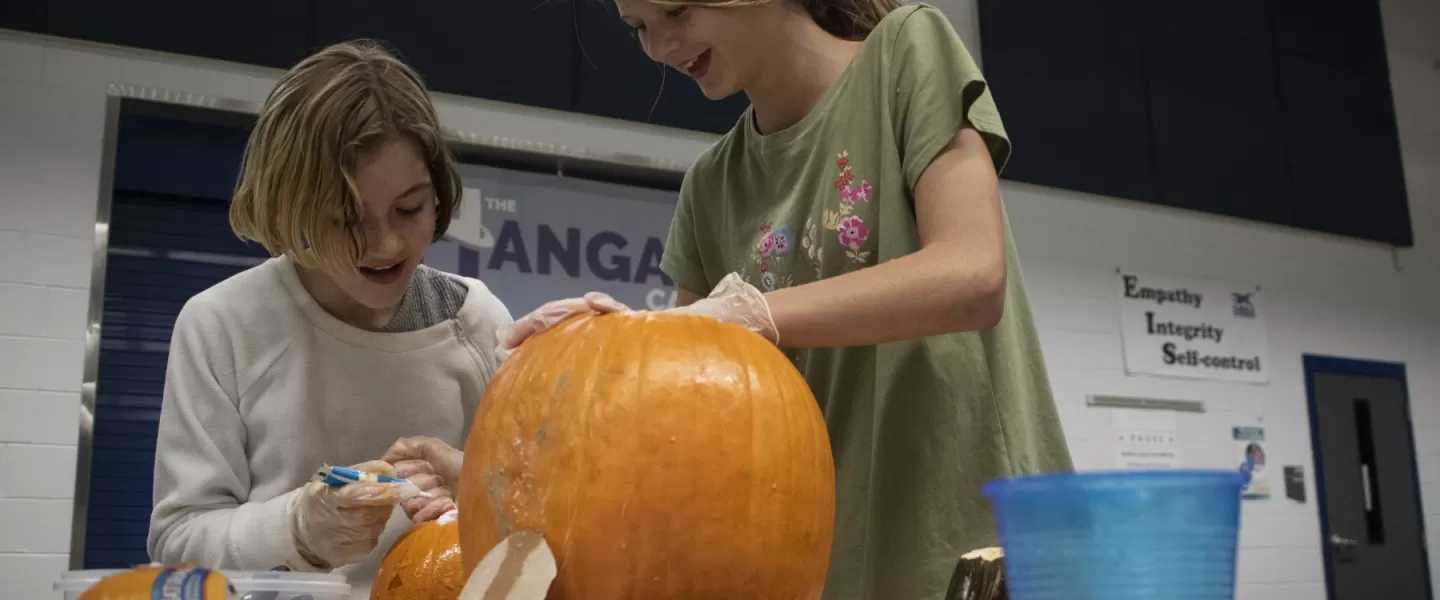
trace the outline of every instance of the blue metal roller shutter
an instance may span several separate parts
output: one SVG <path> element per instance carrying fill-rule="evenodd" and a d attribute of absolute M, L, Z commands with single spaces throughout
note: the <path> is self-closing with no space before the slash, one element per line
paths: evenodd
<path fill-rule="evenodd" d="M 151 506 L 155 442 L 171 330 L 178 311 L 191 296 L 266 258 L 262 247 L 241 243 L 230 230 L 227 218 L 228 200 L 240 160 L 246 131 L 238 128 L 150 117 L 124 116 L 120 123 L 105 281 L 84 563 L 85 568 L 121 568 L 149 562 L 146 543 Z"/>

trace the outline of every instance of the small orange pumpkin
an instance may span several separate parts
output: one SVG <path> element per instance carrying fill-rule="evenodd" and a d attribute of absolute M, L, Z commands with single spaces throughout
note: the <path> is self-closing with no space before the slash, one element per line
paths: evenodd
<path fill-rule="evenodd" d="M 387 552 L 380 565 L 371 588 L 371 600 L 452 600 L 457 599 L 465 583 L 457 519 L 458 511 L 451 509 L 435 520 L 415 525 L 398 539 Z"/>
<path fill-rule="evenodd" d="M 105 577 L 79 595 L 78 600 L 129 600 L 143 598 L 173 598 L 179 600 L 235 600 L 239 595 L 222 572 L 186 566 L 170 567 L 155 565 L 140 566 Z"/>
<path fill-rule="evenodd" d="M 517 528 L 541 531 L 557 561 L 558 575 L 550 589 L 550 600 L 717 599 L 813 600 L 820 597 L 829 563 L 835 515 L 834 467 L 827 430 L 814 396 L 800 373 L 774 345 L 749 330 L 705 317 L 669 312 L 624 312 L 573 317 L 529 339 L 509 357 L 491 382 L 474 418 L 459 485 L 460 535 L 467 577 L 486 553 Z"/>

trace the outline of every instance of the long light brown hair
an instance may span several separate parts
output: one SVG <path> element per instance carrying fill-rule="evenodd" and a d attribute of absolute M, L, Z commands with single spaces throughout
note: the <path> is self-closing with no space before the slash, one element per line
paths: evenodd
<path fill-rule="evenodd" d="M 714 8 L 727 8 L 764 5 L 776 2 L 790 1 L 797 2 L 823 30 L 839 38 L 850 40 L 859 40 L 865 38 L 889 12 L 901 7 L 901 0 L 650 0 L 653 4 L 677 6 L 700 6 Z"/>
<path fill-rule="evenodd" d="M 376 43 L 362 40 L 334 44 L 304 59 L 283 75 L 266 99 L 245 148 L 239 179 L 229 213 L 231 227 L 239 237 L 260 243 L 273 255 L 287 254 L 300 266 L 347 273 L 365 252 L 365 238 L 360 228 L 361 210 L 356 181 L 358 157 L 397 136 L 407 136 L 417 144 L 427 165 L 437 200 L 435 240 L 444 235 L 460 202 L 463 187 L 455 164 L 444 143 L 433 103 L 420 75 Z"/>

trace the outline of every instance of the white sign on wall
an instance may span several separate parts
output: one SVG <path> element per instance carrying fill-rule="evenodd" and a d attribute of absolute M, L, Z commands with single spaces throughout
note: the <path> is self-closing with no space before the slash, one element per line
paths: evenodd
<path fill-rule="evenodd" d="M 1117 277 L 1120 298 L 1122 339 L 1126 373 L 1266 384 L 1269 380 L 1268 340 L 1258 286 L 1201 280 L 1121 270 Z"/>

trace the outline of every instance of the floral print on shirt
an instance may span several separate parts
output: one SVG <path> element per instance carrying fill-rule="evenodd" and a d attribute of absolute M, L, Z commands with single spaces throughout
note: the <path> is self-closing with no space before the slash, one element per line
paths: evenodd
<path fill-rule="evenodd" d="M 826 246 L 837 242 L 847 259 L 861 265 L 866 264 L 872 252 L 867 246 L 871 236 L 870 227 L 855 210 L 858 202 L 869 204 L 874 200 L 874 191 L 868 180 L 855 181 L 856 175 L 851 168 L 848 150 L 837 154 L 836 164 L 840 172 L 833 184 L 839 195 L 832 210 L 828 202 L 820 211 L 821 221 L 817 224 L 813 216 L 807 219 L 801 235 L 800 246 L 813 269 L 816 280 L 821 278 Z M 760 237 L 751 255 L 752 261 L 759 266 L 760 287 L 766 292 L 793 285 L 793 278 L 786 267 L 795 245 L 795 237 L 787 225 L 774 226 L 767 218 L 759 224 Z"/>
<path fill-rule="evenodd" d="M 782 259 L 791 253 L 793 245 L 793 237 L 788 226 L 773 227 L 767 219 L 759 225 L 761 236 L 752 255 L 752 259 L 759 264 L 761 289 L 768 291 L 793 285 L 793 277 L 787 272 L 781 273 Z"/>
<path fill-rule="evenodd" d="M 863 264 L 870 254 L 869 250 L 860 250 L 869 239 L 869 227 L 860 216 L 853 214 L 856 202 L 861 201 L 868 203 L 872 201 L 873 191 L 867 179 L 854 184 L 854 175 L 849 163 L 848 151 L 838 154 L 836 163 L 840 170 L 840 175 L 834 184 L 840 192 L 840 200 L 837 211 L 823 211 L 825 229 L 836 231 L 838 240 L 842 246 L 846 248 L 846 256 L 853 261 Z"/>

